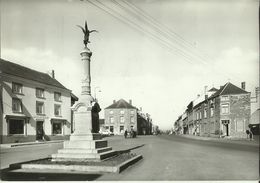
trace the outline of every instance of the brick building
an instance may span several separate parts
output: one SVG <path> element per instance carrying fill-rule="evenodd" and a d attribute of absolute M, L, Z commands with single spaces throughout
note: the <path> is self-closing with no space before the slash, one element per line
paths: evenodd
<path fill-rule="evenodd" d="M 188 127 L 193 129 L 189 129 L 189 134 L 204 136 L 214 136 L 218 137 L 222 136 L 239 137 L 247 137 L 245 132 L 248 128 L 250 117 L 250 93 L 245 90 L 245 83 L 242 83 L 241 89 L 238 87 L 229 82 L 228 82 L 218 90 L 213 92 L 210 96 L 205 95 L 203 100 L 193 106 L 193 101 L 189 104 L 187 109 L 188 113 Z"/>
<path fill-rule="evenodd" d="M 130 99 L 128 104 L 124 99 L 120 99 L 119 101 L 113 101 L 113 104 L 112 104 L 104 109 L 105 127 L 109 129 L 110 131 L 116 135 L 120 135 L 124 133 L 125 129 L 126 130 L 130 131 L 132 129 L 136 131 L 137 131 L 137 108 L 133 106 L 132 107 L 132 102 Z"/>
<path fill-rule="evenodd" d="M 33 70 L 17 64 L 1 59 L 0 62 L 0 96 L 1 101 L 0 106 L 1 106 L 0 131 L 0 143 L 6 143 L 23 142 L 39 140 L 50 140 L 67 139 L 71 132 L 71 103 L 77 100 L 76 96 L 72 95 L 71 91 L 65 87 L 54 78 L 54 72 L 52 77 L 47 74 Z"/>

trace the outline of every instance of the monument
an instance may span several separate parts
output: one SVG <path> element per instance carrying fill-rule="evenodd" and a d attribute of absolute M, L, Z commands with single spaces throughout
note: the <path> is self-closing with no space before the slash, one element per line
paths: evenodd
<path fill-rule="evenodd" d="M 112 150 L 112 148 L 107 146 L 107 140 L 103 140 L 97 130 L 93 130 L 92 120 L 93 114 L 93 112 L 98 113 L 100 110 L 99 106 L 91 95 L 91 75 L 90 62 L 92 53 L 88 47 L 90 33 L 98 31 L 94 30 L 89 30 L 85 20 L 85 28 L 78 25 L 82 30 L 84 34 L 84 38 L 83 42 L 85 46 L 81 52 L 82 67 L 84 68 L 84 74 L 82 82 L 82 89 L 81 94 L 78 101 L 71 107 L 74 112 L 74 119 L 75 129 L 69 140 L 64 142 L 64 148 L 59 150 L 57 154 L 52 154 L 52 161 L 99 161 L 115 155 L 116 151 Z"/>

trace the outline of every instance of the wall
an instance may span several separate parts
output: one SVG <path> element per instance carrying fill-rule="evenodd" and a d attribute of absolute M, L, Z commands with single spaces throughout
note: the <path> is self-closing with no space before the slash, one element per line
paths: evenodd
<path fill-rule="evenodd" d="M 231 137 L 245 138 L 246 136 L 246 131 L 248 128 L 250 117 L 251 112 L 250 107 L 250 94 L 243 94 L 239 95 L 229 95 L 230 113 L 227 115 L 220 114 L 220 120 L 222 120 L 226 119 L 230 120 L 230 126 L 229 128 Z"/>
<path fill-rule="evenodd" d="M 126 130 L 127 128 L 128 132 L 131 128 L 132 125 L 135 131 L 137 131 L 137 110 L 135 109 L 131 109 L 121 108 L 118 109 L 106 109 L 104 110 L 105 116 L 104 114 L 105 120 L 105 126 L 114 126 L 114 134 L 116 135 L 120 135 L 120 126 L 124 126 L 124 130 Z M 123 124 L 120 121 L 120 116 L 124 116 L 125 119 Z M 109 119 L 111 118 L 109 117 L 114 117 L 114 123 L 110 123 Z M 133 116 L 134 118 L 134 122 L 132 123 L 130 123 L 130 117 Z M 119 113 L 122 109 L 124 111 L 124 113 L 123 115 Z M 113 111 L 113 114 L 110 114 L 110 111 Z M 131 114 L 131 111 L 134 111 L 134 114 Z"/>
<path fill-rule="evenodd" d="M 31 141 L 35 141 L 36 129 L 36 121 L 40 120 L 44 121 L 44 130 L 45 134 L 49 137 L 49 140 L 56 139 L 61 139 L 65 134 L 65 136 L 70 134 L 71 118 L 71 112 L 70 105 L 71 101 L 70 92 L 71 91 L 62 89 L 52 86 L 20 78 L 13 76 L 7 75 L 3 75 L 2 78 L 3 94 L 2 92 L 3 100 L 3 116 L 1 125 L 2 127 L 1 138 L 2 136 L 3 143 L 9 143 L 17 141 Z M 8 135 L 8 125 L 5 115 L 18 115 L 12 111 L 12 97 L 16 97 L 22 100 L 23 108 L 23 114 L 31 118 L 25 126 L 26 131 L 24 135 Z M 52 129 L 51 120 L 52 118 L 65 119 L 63 135 L 52 136 Z M 22 83 L 23 87 L 23 94 L 14 94 L 12 91 L 12 82 Z M 40 115 L 42 116 L 36 114 L 36 101 L 40 101 L 44 102 L 45 115 Z M 37 98 L 35 94 L 35 88 L 44 88 L 44 99 Z M 61 116 L 55 118 L 54 111 L 54 104 L 61 104 Z M 54 92 L 60 92 L 62 96 L 61 97 L 62 102 L 54 102 Z"/>

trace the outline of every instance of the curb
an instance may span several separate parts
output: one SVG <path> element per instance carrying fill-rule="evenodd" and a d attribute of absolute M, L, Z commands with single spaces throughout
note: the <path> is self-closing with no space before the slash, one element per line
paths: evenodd
<path fill-rule="evenodd" d="M 229 143 L 238 144 L 245 145 L 254 146 L 258 147 L 260 145 L 257 143 L 248 143 L 251 141 L 244 140 L 242 143 L 240 139 L 227 139 L 213 138 L 205 137 L 197 136 L 195 137 L 183 135 L 180 135 L 178 136 L 190 139 L 205 141 L 211 141 L 218 142 Z"/>
<path fill-rule="evenodd" d="M 10 165 L 10 170 L 15 170 L 19 169 L 19 172 L 21 172 L 26 169 L 28 170 L 28 169 L 32 170 L 29 172 L 36 172 L 40 170 L 46 170 L 46 172 L 50 171 L 51 170 L 63 170 L 67 171 L 76 172 L 97 173 L 119 173 L 126 169 L 128 167 L 135 163 L 141 159 L 142 159 L 142 155 L 138 155 L 116 166 L 95 166 L 75 165 L 60 165 L 40 164 L 25 164 L 19 163 Z"/>
<path fill-rule="evenodd" d="M 2 144 L 1 143 L 0 148 L 9 148 L 22 146 L 35 145 L 47 144 L 58 143 L 64 142 L 66 140 L 58 140 L 54 141 L 50 141 L 36 142 L 28 142 L 24 143 L 8 144 Z"/>

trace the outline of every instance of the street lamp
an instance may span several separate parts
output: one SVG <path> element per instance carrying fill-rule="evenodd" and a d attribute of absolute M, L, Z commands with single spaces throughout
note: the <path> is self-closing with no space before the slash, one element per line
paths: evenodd
<path fill-rule="evenodd" d="M 96 102 L 96 90 L 99 89 L 98 92 L 101 92 L 100 87 L 98 86 L 94 88 L 94 98 Z"/>

